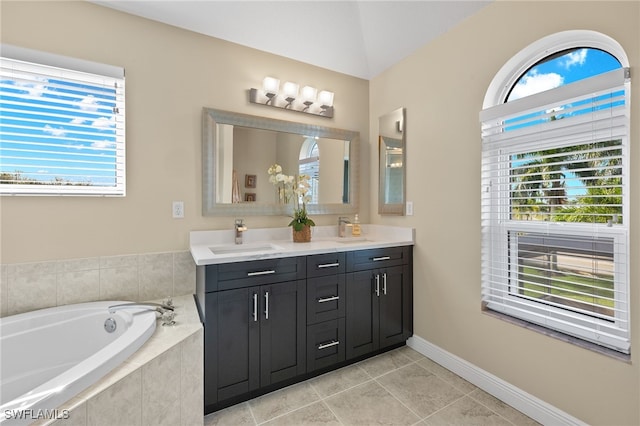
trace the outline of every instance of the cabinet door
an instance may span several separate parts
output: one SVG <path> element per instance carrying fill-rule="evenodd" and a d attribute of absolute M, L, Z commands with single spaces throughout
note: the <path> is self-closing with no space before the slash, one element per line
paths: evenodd
<path fill-rule="evenodd" d="M 259 384 L 259 315 L 254 315 L 259 295 L 259 287 L 253 287 L 207 294 L 207 312 L 205 328 L 206 339 L 205 354 L 205 406 L 257 389 Z"/>
<path fill-rule="evenodd" d="M 401 266 L 381 269 L 377 274 L 380 278 L 379 315 L 379 327 L 380 343 L 379 348 L 384 348 L 399 343 L 403 342 L 407 339 L 406 332 L 409 327 L 404 314 L 405 307 L 409 301 L 409 296 L 407 288 L 408 277 L 405 276 L 405 268 Z"/>
<path fill-rule="evenodd" d="M 265 386 L 289 379 L 305 373 L 306 369 L 305 347 L 306 331 L 306 284 L 303 280 L 260 286 L 261 309 L 260 336 L 261 341 L 260 358 L 261 371 L 260 376 L 260 385 Z"/>
<path fill-rule="evenodd" d="M 346 283 L 346 296 L 347 302 L 345 320 L 346 318 L 346 359 L 351 359 L 371 352 L 378 348 L 379 342 L 378 326 L 379 322 L 379 306 L 375 279 L 376 271 L 363 271 L 347 274 Z"/>

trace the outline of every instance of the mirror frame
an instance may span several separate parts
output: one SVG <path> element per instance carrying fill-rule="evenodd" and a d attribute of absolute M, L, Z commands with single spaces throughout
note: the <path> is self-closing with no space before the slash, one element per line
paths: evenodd
<path fill-rule="evenodd" d="M 274 215 L 288 215 L 292 214 L 293 205 L 252 203 L 216 203 L 217 191 L 215 179 L 217 172 L 217 167 L 215 155 L 217 142 L 216 137 L 216 124 L 226 124 L 251 128 L 298 134 L 306 136 L 328 138 L 349 141 L 349 203 L 307 204 L 307 210 L 310 215 L 336 214 L 334 215 L 358 213 L 359 203 L 359 132 L 256 116 L 205 107 L 202 114 L 202 216 L 241 216 Z"/>
<path fill-rule="evenodd" d="M 382 215 L 405 215 L 406 195 L 406 108 L 399 108 L 379 118 L 379 130 L 378 145 L 379 167 L 378 165 L 379 175 L 378 208 L 378 213 Z M 384 137 L 396 140 L 400 139 L 402 142 L 402 203 L 388 203 L 384 202 L 385 198 L 386 170 L 386 159 L 383 151 Z M 396 129 L 396 135 L 383 135 L 382 128 L 391 128 Z M 385 120 L 393 120 L 392 124 L 385 125 Z M 400 119 L 400 128 L 398 128 L 398 116 Z M 398 138 L 399 134 L 402 137 Z"/>

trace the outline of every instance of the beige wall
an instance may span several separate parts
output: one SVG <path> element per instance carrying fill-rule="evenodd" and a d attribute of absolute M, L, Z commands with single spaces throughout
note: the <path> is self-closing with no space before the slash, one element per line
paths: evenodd
<path fill-rule="evenodd" d="M 640 425 L 640 359 L 635 349 L 630 365 L 494 319 L 480 312 L 480 144 L 478 116 L 487 87 L 497 71 L 513 55 L 532 42 L 551 33 L 571 29 L 590 29 L 606 33 L 621 43 L 628 54 L 634 74 L 640 64 L 640 2 L 601 2 L 496 2 L 369 82 L 124 14 L 83 2 L 1 2 L 1 42 L 125 67 L 127 75 L 127 198 L 1 197 L 1 262 L 9 263 L 187 249 L 189 230 L 230 228 L 234 218 L 205 218 L 201 216 L 200 115 L 202 106 L 361 131 L 361 221 L 416 227 L 417 243 L 415 250 L 415 334 L 591 424 Z M 407 197 L 414 202 L 415 217 L 377 217 L 377 167 L 377 118 L 399 107 L 407 107 Z M 258 85 L 266 74 L 327 88 L 336 92 L 334 120 L 314 118 L 248 104 L 246 90 Z M 639 157 L 640 84 L 633 84 L 631 182 L 638 182 Z M 640 184 L 632 188 L 631 259 L 637 259 L 640 248 Z M 631 265 L 632 324 L 640 324 L 640 262 Z M 283 217 L 248 217 L 249 227 L 284 226 L 289 221 Z M 184 220 L 171 219 L 171 201 L 184 200 L 186 215 Z M 314 217 L 320 225 L 335 223 L 335 217 Z M 640 343 L 640 325 L 633 328 L 633 343 Z"/>
<path fill-rule="evenodd" d="M 1 6 L 0 39 L 4 43 L 125 67 L 126 72 L 127 154 L 127 196 L 123 198 L 1 197 L 1 263 L 27 262 L 188 249 L 188 233 L 192 230 L 233 228 L 233 217 L 204 218 L 201 213 L 201 111 L 204 106 L 361 132 L 363 140 L 368 140 L 368 81 L 348 76 L 118 12 L 86 2 L 39 2 L 3 0 Z M 259 87 L 266 74 L 335 91 L 335 115 L 333 119 L 305 115 L 249 104 L 247 90 L 252 87 Z M 248 227 L 285 226 L 290 222 L 286 217 L 245 217 Z M 185 219 L 179 220 L 171 218 L 171 202 L 180 199 L 185 202 Z M 336 216 L 313 217 L 319 225 L 338 223 Z M 363 178 L 360 193 L 368 194 L 368 182 Z M 369 168 L 365 162 L 361 170 L 367 177 Z M 366 144 L 361 159 L 369 159 Z M 366 200 L 362 215 L 368 217 Z"/>
<path fill-rule="evenodd" d="M 235 125 L 233 146 L 234 152 L 234 168 L 237 172 L 238 181 L 241 197 L 241 201 L 245 199 L 245 193 L 252 193 L 256 194 L 256 201 L 262 203 L 273 203 L 277 202 L 276 193 L 273 186 L 268 180 L 268 175 L 267 171 L 271 165 L 276 162 L 277 133 L 273 132 L 255 129 L 243 128 Z M 256 175 L 256 188 L 245 188 L 245 174 Z"/>
<path fill-rule="evenodd" d="M 370 82 L 370 135 L 377 134 L 377 117 L 400 107 L 407 107 L 407 197 L 414 202 L 415 217 L 380 217 L 375 214 L 375 188 L 371 188 L 370 210 L 373 222 L 411 226 L 417 229 L 417 241 L 414 256 L 415 334 L 431 342 L 590 424 L 609 425 L 640 425 L 640 261 L 640 141 L 640 2 L 498 2 L 490 5 Z M 631 363 L 622 362 L 507 323 L 480 312 L 480 128 L 478 118 L 485 93 L 492 79 L 505 62 L 532 42 L 553 33 L 572 29 L 590 29 L 609 35 L 621 43 L 629 58 L 634 80 L 632 84 L 631 195 L 631 297 L 633 353 Z M 376 169 L 370 168 L 370 180 L 375 181 Z M 375 151 L 370 150 L 370 162 L 376 161 Z M 369 145 L 375 147 L 375 136 L 370 136 Z"/>

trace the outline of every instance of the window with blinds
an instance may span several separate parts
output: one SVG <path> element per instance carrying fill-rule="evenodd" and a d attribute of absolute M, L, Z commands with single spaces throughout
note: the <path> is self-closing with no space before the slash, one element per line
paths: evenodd
<path fill-rule="evenodd" d="M 15 195 L 100 195 L 125 196 L 125 101 L 124 70 L 120 68 L 3 45 L 0 69 L 0 193 Z"/>
<path fill-rule="evenodd" d="M 629 69 L 621 68 L 602 74 L 485 109 L 480 114 L 482 125 L 482 296 L 484 307 L 577 337 L 625 353 L 630 353 L 628 262 L 628 201 Z"/>

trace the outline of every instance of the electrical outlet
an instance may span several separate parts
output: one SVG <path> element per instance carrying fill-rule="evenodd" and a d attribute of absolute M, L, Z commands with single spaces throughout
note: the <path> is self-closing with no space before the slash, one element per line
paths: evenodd
<path fill-rule="evenodd" d="M 172 214 L 173 218 L 184 218 L 184 202 L 182 201 L 174 201 L 172 205 Z"/>
<path fill-rule="evenodd" d="M 406 204 L 406 215 L 409 216 L 413 216 L 414 212 L 413 206 L 413 202 L 411 201 L 407 201 Z"/>

